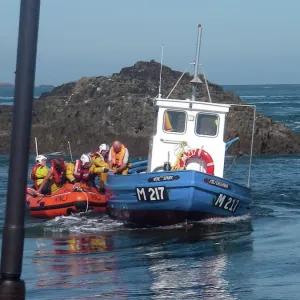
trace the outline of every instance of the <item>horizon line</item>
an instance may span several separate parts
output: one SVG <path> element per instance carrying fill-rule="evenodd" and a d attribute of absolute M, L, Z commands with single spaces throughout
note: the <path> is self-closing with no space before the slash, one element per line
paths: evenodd
<path fill-rule="evenodd" d="M 258 86 L 273 85 L 300 85 L 300 83 L 248 83 L 238 84 L 234 83 L 226 84 L 221 84 L 209 81 L 211 84 L 215 84 L 221 86 L 249 86 L 254 85 Z M 71 82 L 75 82 L 79 80 L 78 78 L 78 80 L 65 82 L 66 83 L 56 84 L 58 85 L 52 84 L 37 84 L 33 87 L 47 86 L 51 86 L 56 87 L 61 86 L 65 84 L 67 84 Z M 0 88 L 11 87 L 15 87 L 15 84 L 8 82 L 0 82 Z M 91 78 L 96 76 L 92 76 L 89 78 Z M 83 77 L 88 77 L 86 76 L 85 76 Z"/>

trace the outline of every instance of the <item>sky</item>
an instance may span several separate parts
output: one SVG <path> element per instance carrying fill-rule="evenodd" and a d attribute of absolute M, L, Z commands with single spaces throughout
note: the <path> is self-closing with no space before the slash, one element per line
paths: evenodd
<path fill-rule="evenodd" d="M 153 59 L 159 62 L 161 58 L 161 49 L 163 43 L 163 64 L 182 72 L 189 66 L 188 72 L 194 73 L 190 64 L 195 59 L 197 36 L 197 25 L 201 24 L 203 28 L 200 55 L 200 60 L 208 80 L 220 85 L 241 84 L 287 84 L 300 83 L 300 0 L 249 0 L 191 0 L 187 1 L 171 0 L 109 0 L 41 0 L 36 76 L 36 84 L 50 84 L 57 85 L 76 80 L 84 76 L 107 76 L 120 71 L 124 67 L 130 67 L 138 61 L 149 61 Z M 0 0 L 0 82 L 14 82 L 20 2 L 19 0 Z"/>

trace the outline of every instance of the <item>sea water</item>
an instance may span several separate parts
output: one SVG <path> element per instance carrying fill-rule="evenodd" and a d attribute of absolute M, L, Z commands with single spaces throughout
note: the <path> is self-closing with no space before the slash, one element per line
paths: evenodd
<path fill-rule="evenodd" d="M 191 228 L 181 224 L 153 229 L 130 229 L 104 215 L 92 213 L 56 218 L 52 220 L 36 220 L 26 214 L 25 226 L 26 230 L 22 277 L 26 281 L 27 299 L 185 299 L 299 299 L 300 289 L 300 238 L 300 179 L 299 175 L 300 159 L 299 155 L 258 155 L 253 158 L 251 183 L 254 201 L 248 216 L 209 220 L 197 223 Z M 249 86 L 226 86 L 225 89 L 231 90 L 241 95 L 244 101 L 257 105 L 257 110 L 286 124 L 295 131 L 299 131 L 300 85 L 279 85 Z M 8 162 L 8 155 L 0 155 L 0 229 L 3 225 L 6 197 Z M 232 161 L 230 157 L 226 161 L 227 176 L 242 183 L 247 183 L 247 169 L 249 157 L 243 156 L 230 168 Z M 31 156 L 30 167 L 34 161 Z"/>

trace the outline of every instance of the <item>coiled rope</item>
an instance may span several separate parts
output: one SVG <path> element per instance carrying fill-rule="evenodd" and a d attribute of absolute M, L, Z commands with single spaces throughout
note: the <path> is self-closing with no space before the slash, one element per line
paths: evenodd
<path fill-rule="evenodd" d="M 185 151 L 186 146 L 189 150 L 190 148 L 190 147 L 186 141 L 182 141 L 175 147 L 174 152 L 174 153 L 176 157 L 176 161 L 174 165 L 172 166 L 171 170 L 180 170 L 180 166 L 179 163 L 182 156 Z"/>

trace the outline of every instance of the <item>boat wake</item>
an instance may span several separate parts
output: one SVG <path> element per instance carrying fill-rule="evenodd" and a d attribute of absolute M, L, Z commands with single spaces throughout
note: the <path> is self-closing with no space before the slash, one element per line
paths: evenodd
<path fill-rule="evenodd" d="M 104 233 L 120 231 L 151 231 L 155 230 L 160 231 L 181 229 L 186 230 L 205 227 L 213 225 L 227 225 L 248 222 L 252 219 L 250 215 L 234 217 L 220 218 L 213 218 L 187 224 L 183 223 L 166 226 L 154 227 L 146 228 L 127 226 L 121 222 L 113 219 L 106 215 L 93 215 L 93 213 L 85 214 L 87 213 L 81 213 L 68 216 L 60 216 L 50 220 L 31 223 L 27 227 L 27 233 L 31 232 L 35 236 L 38 232 L 44 236 L 61 236 L 71 234 L 89 234 Z"/>
<path fill-rule="evenodd" d="M 49 232 L 53 232 L 51 233 L 57 232 L 64 233 L 62 232 L 75 233 L 77 234 L 82 233 L 87 233 L 106 232 L 115 231 L 123 227 L 123 223 L 110 219 L 107 215 L 95 216 L 90 216 L 86 214 L 82 215 L 83 214 L 75 214 L 77 215 L 65 216 L 60 216 L 48 221 L 43 224 L 44 231 Z"/>
<path fill-rule="evenodd" d="M 216 218 L 212 218 L 197 222 L 200 224 L 233 224 L 242 222 L 246 222 L 251 220 L 251 215 L 245 215 L 241 216 L 237 216 L 220 218 L 221 217 Z"/>

